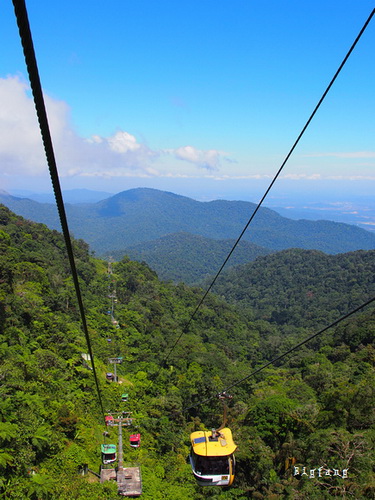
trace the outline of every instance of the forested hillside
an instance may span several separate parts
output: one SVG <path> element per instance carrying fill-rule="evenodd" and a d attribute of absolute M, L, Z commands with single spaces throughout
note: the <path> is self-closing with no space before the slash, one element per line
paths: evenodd
<path fill-rule="evenodd" d="M 122 251 L 109 252 L 107 257 L 112 257 L 117 261 L 126 255 L 133 260 L 143 261 L 156 271 L 161 280 L 171 280 L 176 283 L 181 282 L 188 284 L 195 284 L 201 281 L 204 277 L 214 275 L 221 266 L 236 240 L 216 240 L 187 233 L 178 233 L 165 236 L 156 240 L 130 247 Z M 262 255 L 267 255 L 272 252 L 267 249 L 246 241 L 240 241 L 230 261 L 231 266 L 247 263 Z"/>
<path fill-rule="evenodd" d="M 74 246 L 89 328 L 105 410 L 133 412 L 134 424 L 128 434 L 137 429 L 142 435 L 142 446 L 137 450 L 125 445 L 124 461 L 141 465 L 143 484 L 142 498 L 149 500 L 280 498 L 373 498 L 375 480 L 372 472 L 374 377 L 375 352 L 370 340 L 375 321 L 371 308 L 295 352 L 276 367 L 271 366 L 240 384 L 235 383 L 312 332 L 310 328 L 290 324 L 288 332 L 277 325 L 255 317 L 254 310 L 239 311 L 220 298 L 210 294 L 187 331 L 184 327 L 202 294 L 198 288 L 161 282 L 148 266 L 125 259 L 112 265 L 112 273 L 108 273 L 108 263 L 91 257 L 84 241 L 75 241 Z M 98 471 L 104 427 L 99 408 L 92 371 L 82 358 L 87 349 L 81 327 L 61 234 L 16 216 L 4 207 L 0 207 L 0 358 L 1 362 L 0 383 L 0 496 L 9 499 L 117 499 L 116 485 L 110 481 L 101 485 L 92 473 L 83 476 L 79 473 L 86 464 L 91 471 Z M 196 486 L 186 459 L 189 451 L 189 435 L 193 430 L 220 426 L 222 422 L 222 403 L 214 396 L 232 385 L 228 421 L 237 444 L 237 471 L 233 487 L 225 489 Z M 124 362 L 118 366 L 119 384 L 106 382 L 110 356 L 123 356 Z M 114 314 L 119 325 L 113 325 L 107 312 L 114 291 L 116 298 Z M 164 366 L 165 356 L 180 334 L 181 338 Z M 122 392 L 129 392 L 129 403 L 120 403 Z M 116 429 L 110 429 L 110 440 L 116 443 Z"/>
<path fill-rule="evenodd" d="M 375 296 L 375 251 L 359 251 L 336 255 L 327 255 L 322 252 L 296 249 L 291 249 L 261 257 L 250 263 L 232 268 L 220 276 L 215 285 L 214 291 L 225 298 L 228 302 L 237 304 L 244 308 L 250 307 L 256 317 L 282 325 L 290 325 L 316 328 L 325 326 Z"/>

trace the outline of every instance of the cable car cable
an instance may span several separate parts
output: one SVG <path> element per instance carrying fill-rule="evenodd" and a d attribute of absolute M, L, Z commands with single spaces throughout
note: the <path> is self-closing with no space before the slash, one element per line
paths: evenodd
<path fill-rule="evenodd" d="M 203 295 L 177 339 L 162 362 L 162 366 L 164 367 L 171 354 L 183 335 L 187 332 L 188 328 L 220 274 L 251 223 L 280 174 L 305 132 L 334 83 L 357 44 L 371 20 L 375 13 L 375 9 L 373 9 L 340 65 L 314 109 L 288 153 L 255 209 L 224 261 L 211 283 Z"/>
<path fill-rule="evenodd" d="M 36 111 L 44 148 L 53 188 L 63 234 L 68 255 L 70 265 L 84 333 L 88 350 L 91 360 L 94 379 L 100 407 L 103 418 L 105 414 L 91 345 L 79 282 L 74 256 L 62 194 L 50 131 L 43 95 L 30 27 L 25 2 L 24 0 L 12 0 L 13 2 L 15 13 L 31 87 Z"/>
<path fill-rule="evenodd" d="M 262 371 L 269 366 L 274 364 L 278 361 L 282 359 L 292 352 L 298 349 L 304 345 L 328 330 L 329 329 L 337 325 L 370 304 L 375 301 L 375 296 L 348 313 L 344 315 L 319 331 L 315 333 L 278 356 L 260 367 L 256 369 L 246 376 L 234 383 L 230 385 L 222 391 L 220 391 L 220 394 L 225 393 L 235 387 L 239 385 L 251 377 L 258 373 Z M 195 408 L 212 400 L 212 399 L 217 398 L 217 394 L 211 397 L 199 402 L 196 404 L 184 409 L 183 411 L 187 411 L 191 409 Z"/>
<path fill-rule="evenodd" d="M 38 119 L 55 196 L 61 224 L 64 236 L 80 311 L 82 323 L 87 345 L 92 362 L 93 371 L 100 405 L 104 416 L 104 410 L 93 357 L 90 338 L 88 332 L 87 325 L 74 257 L 65 211 L 51 137 L 44 102 L 27 13 L 24 0 L 12 0 L 14 7 L 24 53 Z M 322 103 L 375 13 L 374 8 L 322 96 L 270 184 L 219 270 L 190 317 L 182 332 L 170 350 L 163 363 L 165 364 L 181 337 L 187 330 L 194 317 L 243 236 L 284 167 Z M 374 298 L 298 344 L 283 354 L 272 360 L 265 365 L 228 387 L 226 391 L 239 384 L 287 355 L 348 317 L 375 300 Z M 205 401 L 188 408 L 187 410 L 211 400 L 211 397 Z"/>

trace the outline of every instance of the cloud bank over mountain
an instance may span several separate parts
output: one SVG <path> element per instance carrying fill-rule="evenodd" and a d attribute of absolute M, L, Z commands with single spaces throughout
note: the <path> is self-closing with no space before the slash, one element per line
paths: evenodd
<path fill-rule="evenodd" d="M 70 119 L 70 110 L 68 104 L 44 94 L 50 128 L 61 177 L 76 176 L 89 177 L 166 176 L 181 176 L 182 171 L 181 162 L 194 165 L 198 169 L 219 170 L 221 159 L 226 153 L 211 149 L 206 151 L 188 145 L 160 150 L 150 148 L 145 142 L 140 142 L 130 131 L 118 130 L 108 138 L 95 135 L 88 138 L 80 137 L 75 131 Z M 0 79 L 0 101 L 2 105 L 0 113 L 0 158 L 3 168 L 3 175 L 22 175 L 37 176 L 45 173 L 47 169 L 41 138 L 34 107 L 28 84 L 19 75 Z M 163 166 L 163 160 L 171 156 L 175 161 L 176 167 L 169 171 Z"/>

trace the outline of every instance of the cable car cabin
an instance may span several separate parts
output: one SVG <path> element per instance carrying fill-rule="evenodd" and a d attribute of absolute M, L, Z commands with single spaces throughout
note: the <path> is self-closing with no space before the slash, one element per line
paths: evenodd
<path fill-rule="evenodd" d="M 116 445 L 112 444 L 103 444 L 101 446 L 102 460 L 103 464 L 108 464 L 112 463 L 116 461 Z"/>
<path fill-rule="evenodd" d="M 123 395 L 122 393 L 121 400 L 123 402 L 127 402 L 128 400 L 128 393 L 124 393 Z"/>
<path fill-rule="evenodd" d="M 200 486 L 228 486 L 233 483 L 235 471 L 235 461 L 234 452 L 237 447 L 233 441 L 231 430 L 227 427 L 217 431 L 198 431 L 194 432 L 190 435 L 191 445 L 190 461 L 194 477 Z"/>
<path fill-rule="evenodd" d="M 130 446 L 136 448 L 140 447 L 141 437 L 140 433 L 136 433 L 138 434 L 132 434 L 129 439 L 130 441 Z"/>
<path fill-rule="evenodd" d="M 107 372 L 106 375 L 106 380 L 109 381 L 114 381 L 114 374 L 110 372 Z"/>
<path fill-rule="evenodd" d="M 105 417 L 105 422 L 106 426 L 113 426 L 114 424 L 114 417 L 110 415 L 106 416 Z"/>

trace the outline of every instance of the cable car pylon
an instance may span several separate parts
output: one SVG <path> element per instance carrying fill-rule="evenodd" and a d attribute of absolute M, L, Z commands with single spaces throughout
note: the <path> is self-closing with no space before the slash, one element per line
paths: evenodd
<path fill-rule="evenodd" d="M 107 425 L 113 427 L 118 426 L 118 439 L 117 454 L 115 460 L 111 460 L 112 463 L 117 459 L 117 468 L 106 468 L 102 464 L 100 474 L 100 482 L 102 483 L 108 480 L 116 480 L 119 496 L 137 497 L 142 494 L 141 468 L 137 466 L 127 467 L 124 466 L 123 453 L 123 426 L 129 426 L 129 418 L 120 416 L 114 418 L 110 415 L 106 417 Z M 103 463 L 106 464 L 111 463 L 103 458 Z M 102 451 L 104 446 L 111 446 L 116 448 L 115 445 L 102 445 Z"/>
<path fill-rule="evenodd" d="M 124 467 L 123 460 L 123 448 L 122 429 L 123 419 L 119 417 L 118 428 L 118 445 L 119 449 L 118 458 L 117 479 L 118 493 L 121 496 L 129 496 L 131 497 L 140 496 L 142 492 L 142 488 L 141 475 L 140 467 Z"/>

